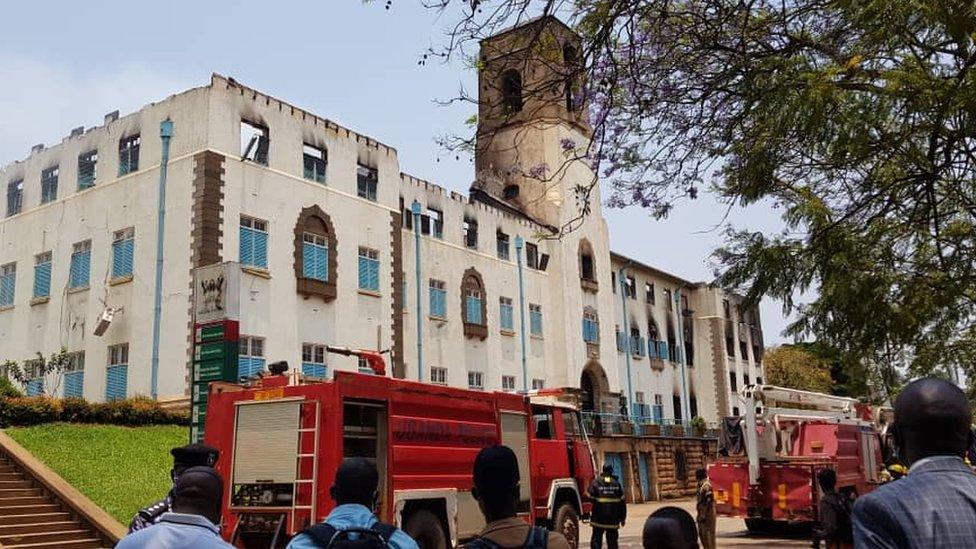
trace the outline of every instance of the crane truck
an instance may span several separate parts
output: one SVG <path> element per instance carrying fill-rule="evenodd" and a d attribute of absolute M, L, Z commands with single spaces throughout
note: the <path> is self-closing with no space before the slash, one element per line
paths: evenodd
<path fill-rule="evenodd" d="M 816 478 L 819 469 L 830 468 L 837 472 L 837 491 L 853 498 L 871 491 L 880 481 L 882 462 L 880 440 L 870 408 L 854 399 L 767 385 L 752 385 L 741 388 L 739 395 L 745 414 L 726 429 L 725 450 L 708 468 L 708 475 L 715 498 L 717 515 L 743 518 L 750 530 L 766 529 L 775 522 L 808 523 L 818 520 L 819 488 Z"/>

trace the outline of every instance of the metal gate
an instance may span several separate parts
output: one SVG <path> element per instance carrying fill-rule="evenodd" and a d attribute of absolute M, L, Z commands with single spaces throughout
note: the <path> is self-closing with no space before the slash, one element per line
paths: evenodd
<path fill-rule="evenodd" d="M 613 471 L 626 493 L 628 484 L 626 478 L 623 457 L 622 453 L 613 453 L 607 452 L 605 455 L 605 464 L 609 464 L 613 467 Z"/>
<path fill-rule="evenodd" d="M 648 454 L 643 452 L 639 452 L 639 474 L 643 501 L 650 501 L 651 497 L 651 468 Z"/>

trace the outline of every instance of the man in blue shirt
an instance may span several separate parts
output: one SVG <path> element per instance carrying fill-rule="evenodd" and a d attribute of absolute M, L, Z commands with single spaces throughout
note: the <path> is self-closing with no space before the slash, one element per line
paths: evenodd
<path fill-rule="evenodd" d="M 372 529 L 379 522 L 373 513 L 378 497 L 378 472 L 374 464 L 363 458 L 346 458 L 338 469 L 330 493 L 337 505 L 326 518 L 324 523 L 331 526 L 337 531 L 353 528 L 362 529 Z M 399 528 L 387 527 L 393 532 L 386 540 L 390 548 L 397 549 L 419 549 L 417 543 Z M 307 532 L 297 535 L 289 544 L 287 549 L 303 549 L 324 548 L 325 544 L 318 542 Z"/>
<path fill-rule="evenodd" d="M 116 548 L 123 549 L 151 548 L 156 549 L 198 548 L 203 549 L 228 549 L 233 547 L 221 539 L 218 525 L 220 521 L 223 487 L 222 479 L 212 467 L 196 466 L 185 470 L 178 478 L 173 490 L 172 511 L 164 513 L 156 523 L 129 535 L 120 541 Z"/>

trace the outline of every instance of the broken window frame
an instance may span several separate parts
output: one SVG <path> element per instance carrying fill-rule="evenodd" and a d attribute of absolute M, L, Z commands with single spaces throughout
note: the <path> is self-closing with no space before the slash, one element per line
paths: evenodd
<path fill-rule="evenodd" d="M 496 250 L 498 258 L 506 261 L 510 259 L 510 240 L 509 235 L 499 230 L 496 233 Z"/>
<path fill-rule="evenodd" d="M 21 212 L 23 208 L 23 189 L 24 183 L 23 179 L 10 181 L 7 186 L 7 217 L 15 215 Z"/>
<path fill-rule="evenodd" d="M 247 160 L 263 166 L 268 166 L 269 149 L 270 145 L 270 130 L 265 126 L 242 118 L 240 122 L 241 150 L 241 160 Z"/>
<path fill-rule="evenodd" d="M 141 135 L 137 133 L 129 136 L 119 139 L 119 154 L 118 173 L 119 177 L 139 171 L 139 155 L 141 143 Z"/>
<path fill-rule="evenodd" d="M 465 216 L 462 223 L 463 237 L 464 244 L 466 248 L 476 250 L 478 249 L 478 224 L 477 220 Z"/>
<path fill-rule="evenodd" d="M 82 153 L 78 157 L 78 166 L 77 187 L 79 191 L 87 189 L 95 186 L 97 175 L 98 151 L 96 148 Z"/>
<path fill-rule="evenodd" d="M 56 165 L 41 171 L 41 204 L 45 204 L 56 200 L 58 193 L 59 167 L 60 166 Z"/>
<path fill-rule="evenodd" d="M 327 148 L 319 147 L 307 143 L 303 143 L 303 177 L 307 180 L 323 184 L 326 184 L 326 173 L 328 162 Z"/>
<path fill-rule="evenodd" d="M 539 268 L 539 257 L 538 246 L 533 243 L 528 242 L 525 244 L 526 260 L 526 266 L 531 269 L 538 270 Z"/>
<path fill-rule="evenodd" d="M 356 171 L 357 177 L 357 196 L 375 202 L 377 201 L 378 187 L 378 172 L 377 168 L 368 166 L 358 162 Z"/>

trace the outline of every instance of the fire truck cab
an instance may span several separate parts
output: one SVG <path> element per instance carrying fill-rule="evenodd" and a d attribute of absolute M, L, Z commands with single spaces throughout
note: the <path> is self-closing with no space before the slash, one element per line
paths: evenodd
<path fill-rule="evenodd" d="M 213 383 L 209 391 L 205 441 L 222 452 L 217 467 L 226 484 L 223 525 L 226 538 L 238 547 L 280 547 L 310 524 L 321 522 L 335 505 L 329 494 L 337 466 L 345 457 L 364 457 L 374 462 L 381 474 L 377 515 L 382 521 L 400 526 L 424 548 L 443 549 L 475 536 L 485 523 L 471 491 L 473 461 L 480 448 L 503 443 L 517 452 L 521 475 L 521 517 L 564 533 L 575 548 L 579 535 L 579 519 L 589 513 L 589 503 L 581 496 L 595 473 L 591 453 L 577 410 L 554 393 L 536 396 L 465 390 L 360 373 L 336 372 L 332 380 L 313 379 L 294 372 L 255 378 L 245 384 Z"/>
<path fill-rule="evenodd" d="M 871 410 L 853 399 L 766 385 L 745 386 L 739 393 L 746 414 L 723 433 L 726 444 L 722 455 L 708 467 L 708 476 L 714 493 L 717 515 L 744 518 L 749 529 L 760 529 L 772 521 L 798 523 L 816 521 L 820 489 L 815 476 L 821 468 L 833 468 L 837 474 L 837 490 L 852 497 L 868 493 L 879 483 L 882 464 L 879 436 L 871 417 Z M 729 430 L 742 433 L 729 436 Z"/>

